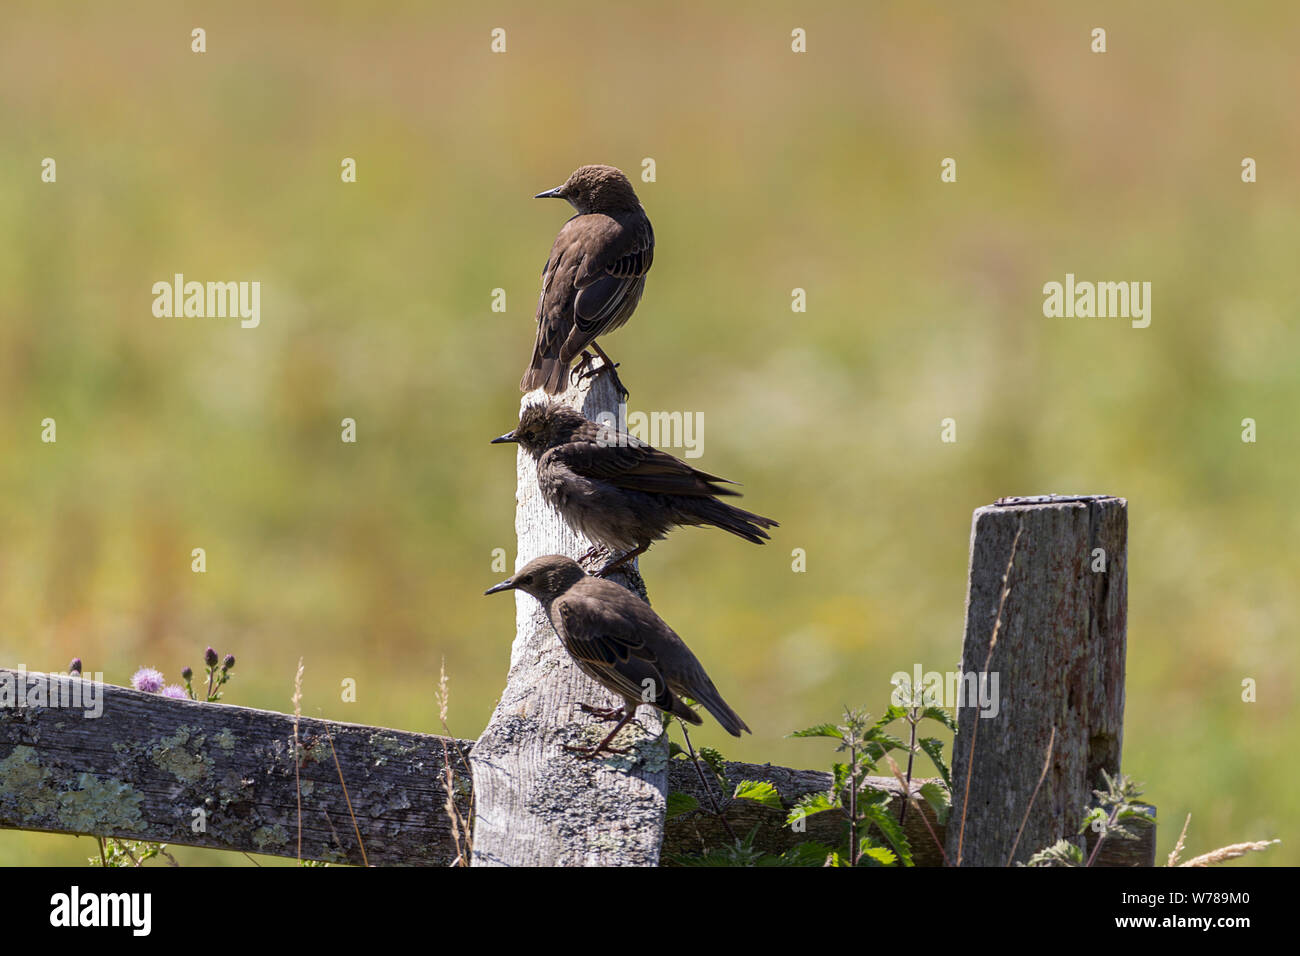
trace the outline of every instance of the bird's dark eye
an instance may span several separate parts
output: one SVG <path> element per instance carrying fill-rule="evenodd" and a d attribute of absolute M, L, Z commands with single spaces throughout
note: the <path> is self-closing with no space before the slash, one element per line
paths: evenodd
<path fill-rule="evenodd" d="M 520 585 L 525 585 L 531 583 L 532 579 L 532 575 L 524 575 L 516 580 L 516 583 Z"/>

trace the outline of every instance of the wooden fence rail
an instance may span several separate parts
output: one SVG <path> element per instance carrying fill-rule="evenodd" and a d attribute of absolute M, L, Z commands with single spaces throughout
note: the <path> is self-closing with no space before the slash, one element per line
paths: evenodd
<path fill-rule="evenodd" d="M 109 836 L 296 858 L 299 804 L 293 765 L 293 716 L 236 706 L 181 701 L 102 684 L 102 717 L 89 717 L 81 709 L 44 706 L 0 709 L 0 828 Z M 361 864 L 358 830 L 370 865 L 447 865 L 458 855 L 446 809 L 445 761 L 451 761 L 457 803 L 463 814 L 468 808 L 471 780 L 462 755 L 470 753 L 476 742 L 303 717 L 299 725 L 302 832 L 302 859 Z M 750 801 L 722 799 L 742 779 L 772 782 L 788 810 L 802 795 L 830 788 L 829 773 L 767 765 L 726 763 L 727 789 L 712 789 L 734 831 L 745 834 L 757 827 L 756 847 L 778 853 L 804 838 L 834 843 L 838 825 L 831 814 L 809 817 L 807 834 L 797 835 L 783 826 L 784 813 Z M 706 810 L 677 815 L 664 826 L 663 862 L 721 845 L 728 838 L 721 823 Z M 691 763 L 679 758 L 667 762 L 668 788 L 692 795 L 706 808 L 710 802 Z M 941 865 L 942 857 L 922 822 L 910 812 L 905 825 L 918 865 Z M 1100 865 L 1125 865 L 1154 852 L 1154 834 L 1134 849 L 1117 841 L 1104 845 Z M 0 669 L 0 681 L 48 682 L 67 688 L 81 679 Z M 871 778 L 872 785 L 898 795 L 901 791 L 893 778 Z M 945 829 L 926 811 L 942 842 Z"/>
<path fill-rule="evenodd" d="M 599 699 L 601 692 L 570 667 L 534 610 L 521 601 L 508 688 L 479 742 L 308 718 L 287 715 L 233 706 L 176 700 L 109 685 L 96 685 L 98 704 L 81 678 L 0 669 L 0 827 L 101 835 L 352 864 L 447 865 L 465 845 L 447 810 L 449 792 L 462 817 L 474 820 L 474 864 L 667 863 L 728 839 L 720 820 L 703 808 L 664 821 L 664 797 L 670 790 L 690 793 L 706 808 L 712 805 L 692 764 L 669 756 L 652 726 L 630 762 L 623 758 L 582 762 L 558 747 L 573 727 L 572 702 Z M 998 677 L 996 714 L 975 705 L 960 707 L 953 765 L 953 812 L 947 827 L 925 814 L 952 863 L 1004 866 L 1014 843 L 1016 860 L 1073 833 L 1103 770 L 1118 772 L 1122 738 L 1126 608 L 1126 502 L 1113 497 L 1007 499 L 975 513 L 962 671 Z M 740 780 L 770 781 L 788 810 L 803 795 L 830 787 L 829 774 L 773 766 L 727 763 L 726 785 L 713 792 L 735 833 L 757 832 L 756 847 L 779 852 L 802 838 L 834 843 L 839 837 L 833 813 L 810 817 L 806 835 L 783 827 L 784 811 L 728 796 Z M 540 530 L 521 462 L 519 528 L 522 560 L 555 542 L 556 529 Z M 1155 826 L 1133 842 L 1107 840 L 1098 854 L 1098 865 L 1153 865 Z M 918 865 L 942 865 L 943 855 L 918 814 L 909 813 L 905 825 Z M 898 782 L 881 778 L 872 784 L 899 796 Z M 557 549 L 576 554 L 583 542 L 565 539 Z"/>

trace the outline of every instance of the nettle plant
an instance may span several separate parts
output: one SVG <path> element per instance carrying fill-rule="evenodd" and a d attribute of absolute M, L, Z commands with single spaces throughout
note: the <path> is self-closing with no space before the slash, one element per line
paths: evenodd
<path fill-rule="evenodd" d="M 1143 790 L 1131 778 L 1121 773 L 1113 777 L 1102 770 L 1107 790 L 1093 790 L 1096 803 L 1084 812 L 1078 835 L 1091 831 L 1096 836 L 1091 850 L 1085 859 L 1084 851 L 1076 842 L 1064 839 L 1035 853 L 1025 865 L 1043 867 L 1094 867 L 1103 843 L 1108 839 L 1137 840 L 1141 829 L 1156 824 L 1154 808 L 1140 800 Z M 1281 841 L 1275 840 L 1253 841 L 1225 846 L 1193 858 L 1185 862 L 1180 862 L 1191 817 L 1189 813 L 1177 842 L 1165 864 L 1170 867 L 1206 867 L 1265 850 Z"/>
<path fill-rule="evenodd" d="M 697 757 L 686 734 L 688 752 L 670 744 L 672 756 L 693 760 L 713 809 L 707 811 L 689 793 L 669 793 L 667 818 L 697 810 L 710 813 L 721 822 L 732 842 L 694 856 L 673 858 L 677 865 L 736 866 L 913 866 L 912 848 L 903 828 L 910 803 L 918 799 L 902 800 L 870 783 L 882 761 L 888 764 L 890 775 L 898 780 L 903 793 L 910 794 L 915 757 L 924 752 L 939 771 L 941 779 L 921 785 L 918 796 L 932 807 L 940 823 L 946 822 L 951 804 L 951 779 L 940 738 L 919 735 L 926 721 L 938 723 L 955 733 L 955 721 L 943 708 L 919 705 L 907 707 L 893 705 L 873 721 L 867 711 L 845 708 L 842 723 L 826 723 L 795 732 L 789 736 L 837 740 L 836 751 L 847 758 L 831 764 L 831 786 L 825 791 L 804 794 L 786 813 L 784 824 L 797 834 L 805 833 L 807 822 L 813 816 L 831 814 L 841 819 L 840 838 L 834 845 L 811 840 L 801 841 L 779 855 L 754 847 L 758 826 L 742 838 L 734 833 L 703 774 L 706 767 L 723 794 L 727 785 L 722 754 L 703 747 Z M 785 810 L 779 794 L 769 782 L 745 780 L 735 786 L 731 798 L 749 800 L 779 810 Z M 907 753 L 906 770 L 901 770 L 892 752 Z M 906 740 L 889 731 L 901 722 L 905 730 Z M 910 688 L 900 686 L 898 699 L 911 699 Z"/>
<path fill-rule="evenodd" d="M 1092 866 L 1105 839 L 1139 840 L 1139 829 L 1156 824 L 1153 808 L 1140 802 L 1142 791 L 1132 779 L 1122 773 L 1112 777 L 1103 769 L 1102 773 L 1107 785 L 1107 791 L 1093 790 L 1098 803 L 1087 809 L 1077 833 L 1082 834 L 1090 830 L 1095 834 L 1093 847 L 1086 860 L 1081 847 L 1074 841 L 1063 839 L 1033 855 L 1025 865 L 1033 867 L 1044 866 Z"/>

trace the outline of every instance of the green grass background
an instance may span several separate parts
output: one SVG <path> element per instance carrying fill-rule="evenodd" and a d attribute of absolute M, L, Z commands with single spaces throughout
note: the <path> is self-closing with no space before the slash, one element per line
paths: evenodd
<path fill-rule="evenodd" d="M 768 548 L 692 528 L 657 546 L 642 563 L 655 607 L 693 647 L 755 734 L 736 743 L 709 722 L 696 739 L 737 759 L 826 767 L 829 746 L 784 736 L 856 704 L 881 710 L 895 670 L 949 670 L 959 658 L 971 510 L 1002 495 L 1055 491 L 1116 493 L 1130 499 L 1130 621 L 1124 765 L 1160 808 L 1162 855 L 1191 811 L 1190 851 L 1248 839 L 1284 838 L 1261 862 L 1297 864 L 1295 767 L 1300 512 L 1295 501 L 1300 397 L 1300 129 L 1295 116 L 1300 8 L 1286 3 L 920 4 L 450 4 L 250 3 L 50 4 L 10 0 L 0 18 L 0 664 L 62 670 L 74 655 L 119 684 L 143 663 L 175 676 L 210 643 L 240 658 L 227 702 L 286 710 L 300 656 L 306 658 L 306 714 L 432 732 L 440 661 L 451 675 L 451 730 L 476 737 L 503 686 L 513 628 L 512 602 L 484 599 L 494 547 L 513 555 L 514 455 L 486 443 L 514 422 L 542 262 L 566 209 L 529 198 L 583 163 L 657 164 L 658 182 L 636 185 L 658 233 L 655 265 L 635 319 L 607 341 L 638 408 L 703 412 L 705 468 L 745 482 L 745 505 L 782 521 Z M 263 323 L 153 317 L 151 284 L 177 271 L 197 280 L 261 280 Z M 1043 318 L 1041 286 L 1064 277 L 1153 282 L 1153 322 Z M 0 863 L 79 863 L 94 850 L 88 839 L 0 831 Z M 245 864 L 240 856 L 181 849 L 184 862 Z M 343 416 L 359 421 L 357 445 L 338 441 Z M 1092 27 L 1108 29 L 1109 53 L 1089 52 Z M 359 183 L 339 182 L 342 157 L 358 159 Z M 1259 161 L 1259 183 L 1240 182 L 1241 157 Z M 508 53 L 489 53 L 491 28 L 507 29 Z M 191 548 L 207 548 L 208 573 L 189 572 Z M 808 54 L 790 53 L 792 27 L 808 30 Z M 958 159 L 958 183 L 939 183 L 944 156 Z M 192 27 L 207 28 L 207 54 L 189 52 Z M 38 180 L 44 156 L 58 160 L 58 184 Z M 1258 444 L 1239 441 L 1245 416 L 1259 421 Z M 44 417 L 58 420 L 57 445 L 39 442 Z M 808 313 L 791 314 L 792 288 L 808 290 Z M 938 441 L 944 417 L 958 421 L 956 445 Z M 807 549 L 808 573 L 791 573 L 791 549 Z M 340 681 L 358 680 L 358 702 L 341 703 Z M 1258 702 L 1241 702 L 1242 678 L 1258 680 Z M 508 312 L 489 311 L 495 287 L 507 290 Z"/>

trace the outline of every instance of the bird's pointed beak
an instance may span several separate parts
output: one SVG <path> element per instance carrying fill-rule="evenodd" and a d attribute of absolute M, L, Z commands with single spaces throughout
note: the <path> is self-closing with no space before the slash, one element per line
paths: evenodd
<path fill-rule="evenodd" d="M 485 596 L 488 595 L 506 590 L 514 589 L 515 585 L 512 579 L 508 579 L 484 591 Z"/>
<path fill-rule="evenodd" d="M 562 192 L 564 187 L 561 185 L 535 195 L 535 198 L 562 198 Z"/>
<path fill-rule="evenodd" d="M 519 441 L 515 431 L 511 431 L 495 438 L 489 442 L 495 444 L 500 443 L 514 443 Z"/>

